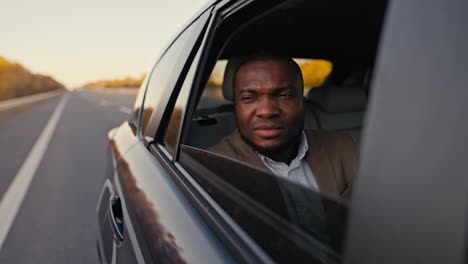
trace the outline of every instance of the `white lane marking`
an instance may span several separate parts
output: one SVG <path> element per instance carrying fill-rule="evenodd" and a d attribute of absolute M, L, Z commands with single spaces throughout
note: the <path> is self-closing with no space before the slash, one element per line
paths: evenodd
<path fill-rule="evenodd" d="M 128 107 L 122 106 L 118 108 L 120 109 L 119 110 L 122 112 L 127 113 L 125 114 L 130 114 L 132 113 L 132 109 Z"/>
<path fill-rule="evenodd" d="M 5 193 L 0 203 L 0 251 L 5 240 L 28 190 L 37 169 L 49 144 L 65 106 L 69 98 L 69 94 L 65 94 L 58 104 L 42 132 L 29 154 L 23 163 L 17 174 Z"/>

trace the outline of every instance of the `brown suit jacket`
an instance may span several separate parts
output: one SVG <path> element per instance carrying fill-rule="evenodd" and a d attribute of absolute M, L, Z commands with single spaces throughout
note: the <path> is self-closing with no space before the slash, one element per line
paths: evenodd
<path fill-rule="evenodd" d="M 320 191 L 337 197 L 346 199 L 350 197 L 354 178 L 356 174 L 357 166 L 357 147 L 353 139 L 349 133 L 340 132 L 334 133 L 317 130 L 304 130 L 309 144 L 309 148 L 305 157 L 312 171 Z M 244 141 L 241 137 L 237 128 L 234 132 L 224 138 L 217 144 L 209 149 L 210 151 L 247 163 L 264 170 L 269 171 L 255 151 L 248 145 Z"/>

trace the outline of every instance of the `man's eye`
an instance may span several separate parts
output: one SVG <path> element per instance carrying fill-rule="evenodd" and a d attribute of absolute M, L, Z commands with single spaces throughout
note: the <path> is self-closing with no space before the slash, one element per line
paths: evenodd
<path fill-rule="evenodd" d="M 254 100 L 254 96 L 242 96 L 241 99 L 243 101 L 250 101 Z"/>
<path fill-rule="evenodd" d="M 285 98 L 289 98 L 291 95 L 288 93 L 282 93 L 281 92 L 280 97 Z"/>

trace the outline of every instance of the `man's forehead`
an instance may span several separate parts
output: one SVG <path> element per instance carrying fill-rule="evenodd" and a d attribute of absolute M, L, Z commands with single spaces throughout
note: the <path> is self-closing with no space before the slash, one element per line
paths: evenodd
<path fill-rule="evenodd" d="M 266 62 L 270 61 L 277 62 L 282 65 L 289 65 L 283 69 L 287 72 L 292 72 L 293 79 L 298 81 L 297 86 L 302 90 L 302 74 L 299 65 L 291 58 L 287 56 L 275 53 L 261 52 L 258 53 L 252 54 L 244 56 L 233 57 L 229 59 L 226 67 L 225 72 L 223 79 L 222 92 L 225 99 L 229 100 L 234 101 L 234 96 L 236 88 L 235 81 L 238 72 L 243 66 L 259 62 Z"/>
<path fill-rule="evenodd" d="M 295 89 L 295 86 L 290 82 L 276 82 L 278 83 L 271 82 L 253 81 L 249 81 L 251 82 L 244 83 L 236 88 L 237 92 L 243 93 L 244 92 L 252 92 L 273 93 L 278 92 L 286 90 L 290 90 Z"/>
<path fill-rule="evenodd" d="M 257 80 L 268 81 L 280 81 L 289 80 L 291 81 L 296 79 L 297 75 L 293 69 L 289 66 L 287 62 L 279 60 L 256 60 L 247 62 L 239 66 L 234 77 L 235 82 L 238 81 L 253 81 Z"/>
<path fill-rule="evenodd" d="M 238 67 L 237 71 L 238 73 L 241 69 L 250 68 L 275 68 L 279 66 L 287 69 L 292 72 L 292 68 L 291 64 L 288 60 L 284 59 L 276 58 L 272 58 L 268 59 L 255 59 L 247 60 L 241 63 Z"/>
<path fill-rule="evenodd" d="M 234 90 L 245 89 L 260 89 L 262 88 L 275 90 L 285 88 L 293 88 L 298 80 L 298 77 L 295 71 L 289 66 L 287 61 L 281 60 L 270 59 L 268 60 L 252 60 L 240 66 L 239 67 L 234 78 Z"/>

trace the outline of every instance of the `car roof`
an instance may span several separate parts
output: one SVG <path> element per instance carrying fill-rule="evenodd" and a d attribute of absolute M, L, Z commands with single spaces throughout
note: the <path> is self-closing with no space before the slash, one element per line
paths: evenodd
<path fill-rule="evenodd" d="M 268 15 L 250 23 L 234 36 L 223 51 L 222 58 L 238 55 L 260 50 L 269 50 L 283 53 L 292 57 L 313 58 L 324 58 L 334 60 L 373 60 L 378 42 L 386 5 L 386 0 L 379 1 L 362 0 L 358 1 L 348 1 L 342 2 L 338 5 L 333 1 L 287 1 L 276 9 L 272 15 Z M 259 16 L 263 11 L 258 11 Z"/>

